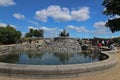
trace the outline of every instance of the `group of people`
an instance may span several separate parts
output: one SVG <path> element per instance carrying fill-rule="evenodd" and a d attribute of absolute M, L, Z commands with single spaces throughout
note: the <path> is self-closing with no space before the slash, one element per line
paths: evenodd
<path fill-rule="evenodd" d="M 83 38 L 82 43 L 87 44 L 91 44 L 93 46 L 98 46 L 99 49 L 101 49 L 101 47 L 104 47 L 102 46 L 107 47 L 110 49 L 113 50 L 115 49 L 114 46 L 114 41 L 111 39 L 84 39 Z"/>
<path fill-rule="evenodd" d="M 103 41 L 98 41 L 100 42 L 96 45 L 100 48 L 103 46 L 108 46 L 108 48 L 111 48 L 109 49 L 114 50 L 114 42 L 110 40 L 101 40 Z"/>

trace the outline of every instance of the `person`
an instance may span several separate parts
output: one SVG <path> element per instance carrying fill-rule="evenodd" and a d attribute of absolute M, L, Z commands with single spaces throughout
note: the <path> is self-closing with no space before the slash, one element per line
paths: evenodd
<path fill-rule="evenodd" d="M 100 42 L 99 42 L 97 46 L 98 46 L 99 49 L 101 49 L 102 45 Z"/>
<path fill-rule="evenodd" d="M 110 40 L 107 40 L 107 44 L 108 48 L 110 48 L 110 44 L 111 44 Z"/>
<path fill-rule="evenodd" d="M 30 38 L 29 41 L 30 45 L 32 42 L 32 40 Z"/>
<path fill-rule="evenodd" d="M 112 43 L 111 42 L 110 49 L 112 50 L 116 50 L 114 48 L 114 44 Z"/>
<path fill-rule="evenodd" d="M 104 46 L 105 45 L 105 41 L 103 39 L 102 41 L 102 46 Z"/>

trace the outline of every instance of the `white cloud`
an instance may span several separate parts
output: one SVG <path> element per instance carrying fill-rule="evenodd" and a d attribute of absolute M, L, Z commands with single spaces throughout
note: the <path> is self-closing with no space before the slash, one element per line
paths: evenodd
<path fill-rule="evenodd" d="M 115 18 L 120 18 L 120 16 L 119 15 L 115 15 L 115 16 L 110 17 L 111 20 Z"/>
<path fill-rule="evenodd" d="M 47 15 L 46 10 L 42 10 L 40 11 L 36 11 L 35 15 L 37 16 L 35 16 L 36 18 L 37 19 L 41 21 L 46 22 L 47 20 Z"/>
<path fill-rule="evenodd" d="M 26 32 L 20 32 L 22 33 L 22 37 L 25 37 Z"/>
<path fill-rule="evenodd" d="M 30 26 L 27 28 L 31 29 L 31 28 L 35 30 L 36 29 L 43 29 L 44 31 L 44 37 L 50 38 L 57 37 L 59 33 L 59 29 L 57 28 L 50 28 L 43 26 L 42 27 L 38 26 L 40 27 Z"/>
<path fill-rule="evenodd" d="M 8 25 L 4 23 L 0 23 L 0 27 L 4 27 Z"/>
<path fill-rule="evenodd" d="M 32 26 L 27 27 L 30 29 L 32 28 L 33 29 L 43 29 L 45 31 L 53 31 L 57 29 L 58 28 L 49 28 L 44 26 L 37 28 L 39 27 Z"/>
<path fill-rule="evenodd" d="M 9 25 L 12 26 L 13 28 L 17 28 L 16 27 L 15 25 Z"/>
<path fill-rule="evenodd" d="M 32 26 L 27 27 L 30 29 L 34 29 L 34 30 L 39 28 Z"/>
<path fill-rule="evenodd" d="M 90 32 L 93 34 L 96 35 L 104 35 L 110 33 L 105 29 L 98 29 Z"/>
<path fill-rule="evenodd" d="M 114 18 L 120 18 L 120 16 L 119 15 L 115 15 Z"/>
<path fill-rule="evenodd" d="M 17 4 L 12 0 L 0 0 L 0 6 L 12 6 Z"/>
<path fill-rule="evenodd" d="M 39 29 L 42 29 L 46 31 L 52 31 L 56 30 L 56 28 L 52 28 L 42 27 Z"/>
<path fill-rule="evenodd" d="M 90 31 L 85 28 L 87 27 L 82 26 L 78 27 L 71 25 L 69 25 L 65 28 L 72 30 L 74 30 L 78 32 L 85 32 L 85 33 Z"/>
<path fill-rule="evenodd" d="M 44 30 L 44 33 L 45 37 L 49 37 L 54 38 L 52 37 L 57 37 L 59 33 L 59 29 L 57 28 L 49 28 L 44 26 L 39 29 L 42 29 Z"/>
<path fill-rule="evenodd" d="M 28 22 L 34 24 L 35 25 L 39 25 L 38 22 L 32 20 L 28 20 Z"/>
<path fill-rule="evenodd" d="M 53 30 L 55 31 L 44 31 L 44 35 L 46 36 L 43 37 L 50 38 L 58 37 L 58 33 L 57 30 Z"/>
<path fill-rule="evenodd" d="M 71 12 L 72 19 L 75 20 L 80 21 L 84 21 L 88 19 L 89 19 L 90 15 L 89 17 L 89 8 L 88 7 L 84 7 L 82 8 L 77 11 L 75 11 L 75 10 Z"/>
<path fill-rule="evenodd" d="M 94 25 L 93 26 L 98 29 L 103 28 L 107 28 L 105 26 L 105 22 L 101 22 L 103 21 L 94 23 Z"/>
<path fill-rule="evenodd" d="M 9 24 L 4 23 L 0 23 L 0 27 L 5 27 Z M 11 24 L 10 25 L 11 27 L 16 28 L 16 26 Z"/>
<path fill-rule="evenodd" d="M 100 21 L 99 22 L 95 22 L 93 25 L 95 28 L 95 30 L 91 31 L 92 34 L 97 35 L 103 35 L 110 34 L 111 33 L 107 27 L 105 27 L 105 23 L 107 22 Z"/>
<path fill-rule="evenodd" d="M 68 8 L 62 8 L 59 6 L 50 6 L 49 8 L 48 6 L 47 12 L 48 16 L 52 17 L 54 20 L 59 21 L 66 21 L 71 20 L 71 15 L 70 17 Z"/>
<path fill-rule="evenodd" d="M 14 13 L 13 16 L 18 19 L 25 19 L 25 16 L 21 14 L 17 13 Z"/>
<path fill-rule="evenodd" d="M 59 6 L 55 5 L 52 5 L 50 6 L 46 9 L 41 9 L 43 10 L 36 11 L 35 16 L 35 18 L 41 21 L 46 22 L 48 17 L 52 17 L 55 21 L 60 21 L 58 22 L 63 21 L 68 21 L 73 20 L 80 21 L 84 21 L 88 19 L 89 19 L 89 8 L 88 7 L 84 7 L 77 10 L 73 10 L 71 11 L 67 8 L 63 7 L 63 8 Z"/>

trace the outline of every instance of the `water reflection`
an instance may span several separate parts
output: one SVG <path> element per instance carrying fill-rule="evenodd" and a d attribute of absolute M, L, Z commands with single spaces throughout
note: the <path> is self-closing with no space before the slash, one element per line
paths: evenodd
<path fill-rule="evenodd" d="M 38 51 L 40 52 L 36 51 L 20 51 L 22 52 L 17 53 L 19 52 L 15 53 L 16 52 L 12 53 L 8 54 L 9 55 L 4 55 L 0 56 L 0 62 L 10 63 L 21 64 L 25 64 L 40 65 L 54 65 L 69 64 L 73 64 L 86 63 L 98 61 L 100 61 L 107 58 L 106 55 L 101 54 L 97 53 L 98 54 L 94 53 L 85 52 L 79 53 L 67 53 L 51 52 L 47 52 L 49 51 L 44 52 Z"/>
<path fill-rule="evenodd" d="M 4 55 L 0 57 L 0 62 L 11 63 L 15 63 L 19 61 L 19 55 L 17 54 L 7 54 L 9 55 Z"/>
<path fill-rule="evenodd" d="M 74 56 L 75 55 L 73 55 L 70 53 L 54 53 L 54 56 L 58 58 L 61 63 L 61 64 L 65 64 L 68 63 L 70 58 Z"/>

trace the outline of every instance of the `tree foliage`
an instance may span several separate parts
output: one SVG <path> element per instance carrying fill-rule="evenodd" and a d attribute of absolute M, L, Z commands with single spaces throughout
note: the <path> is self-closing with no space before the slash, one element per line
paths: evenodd
<path fill-rule="evenodd" d="M 112 32 L 113 33 L 116 31 L 120 31 L 120 18 L 114 18 L 116 19 L 108 20 L 108 21 L 105 25 L 106 27 L 110 27 L 109 28 Z"/>
<path fill-rule="evenodd" d="M 69 37 L 69 32 L 68 34 L 64 28 L 63 32 L 60 33 L 59 36 L 64 37 Z"/>
<path fill-rule="evenodd" d="M 11 44 L 16 43 L 16 41 L 20 39 L 22 34 L 21 33 L 21 32 L 16 30 L 16 29 L 9 25 L 4 27 L 2 25 L 0 28 L 0 44 Z"/>
<path fill-rule="evenodd" d="M 120 46 L 120 37 L 115 37 L 117 38 L 113 38 L 113 40 L 115 43 L 119 43 Z"/>
<path fill-rule="evenodd" d="M 116 16 L 120 16 L 120 0 L 104 0 L 102 5 L 105 6 L 104 14 L 109 16 L 113 16 L 111 17 L 118 15 Z M 105 26 L 109 28 L 110 28 L 110 29 L 112 32 L 113 33 L 117 31 L 120 31 L 120 17 L 118 18 L 109 19 L 108 21 L 107 21 Z"/>
<path fill-rule="evenodd" d="M 106 9 L 105 8 L 104 14 L 109 15 L 120 15 L 120 0 L 104 0 L 103 2 L 103 6 L 104 5 Z"/>
<path fill-rule="evenodd" d="M 44 37 L 44 31 L 41 29 L 37 30 L 36 28 L 35 30 L 31 28 L 28 33 L 25 34 L 25 37 L 32 37 L 30 38 L 35 37 Z"/>
<path fill-rule="evenodd" d="M 34 37 L 43 37 L 43 30 L 42 29 L 40 30 L 34 30 Z"/>

